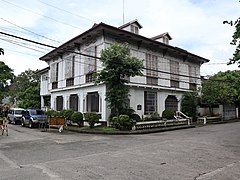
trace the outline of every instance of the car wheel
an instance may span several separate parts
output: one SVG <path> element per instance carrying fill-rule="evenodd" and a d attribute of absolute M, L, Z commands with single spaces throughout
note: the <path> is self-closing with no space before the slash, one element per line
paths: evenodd
<path fill-rule="evenodd" d="M 25 125 L 23 119 L 21 122 L 21 126 L 24 127 Z"/>
<path fill-rule="evenodd" d="M 33 123 L 30 119 L 29 122 L 28 127 L 31 128 L 33 127 Z"/>

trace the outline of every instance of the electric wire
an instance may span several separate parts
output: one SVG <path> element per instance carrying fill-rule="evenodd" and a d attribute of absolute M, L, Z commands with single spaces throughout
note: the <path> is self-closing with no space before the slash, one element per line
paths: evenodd
<path fill-rule="evenodd" d="M 38 42 L 24 38 L 9 34 L 8 33 L 0 32 L 0 34 L 1 34 L 15 38 L 26 41 L 37 44 L 39 45 L 48 47 L 56 49 L 58 47 L 56 47 L 46 44 Z M 143 69 L 151 71 L 159 72 L 160 73 L 172 75 L 176 75 L 182 77 L 198 79 L 203 79 L 200 77 L 192 76 L 188 75 L 178 74 L 170 72 L 163 71 L 155 69 L 152 69 L 144 67 Z M 88 57 L 100 60 L 101 58 L 99 57 L 86 54 L 79 52 L 69 50 L 65 50 L 65 51 L 76 54 L 81 55 L 85 57 Z M 86 64 L 91 66 L 91 64 L 89 64 L 82 62 L 74 61 L 77 63 Z M 99 66 L 98 66 L 98 68 L 103 68 Z M 166 80 L 172 80 L 167 78 Z M 160 78 L 164 79 L 161 77 L 160 77 Z M 185 82 L 187 83 L 188 83 L 190 82 Z M 44 53 L 43 51 L 42 53 Z M 115 63 L 117 63 L 116 61 Z M 147 76 L 146 74 L 145 76 Z M 184 82 L 186 81 L 182 81 Z"/>
<path fill-rule="evenodd" d="M 49 6 L 56 9 L 67 13 L 73 15 L 82 19 L 85 19 L 92 22 L 96 22 L 95 21 L 89 18 L 76 14 L 66 10 L 58 7 L 50 4 L 42 1 L 40 0 L 38 1 L 41 2 L 43 4 L 47 5 L 49 8 Z"/>
<path fill-rule="evenodd" d="M 41 16 L 45 18 L 49 19 L 58 23 L 69 26 L 76 29 L 81 29 L 81 28 L 74 26 L 58 20 L 53 18 L 39 13 L 27 8 L 20 6 L 5 0 L 0 0 L 2 1 L 16 7 L 26 11 L 30 12 L 39 16 Z"/>
<path fill-rule="evenodd" d="M 39 34 L 27 29 L 16 24 L 11 22 L 10 21 L 5 19 L 1 17 L 0 18 L 1 19 L 6 22 L 15 26 L 26 31 L 38 36 L 44 38 L 58 43 L 62 43 L 62 42 L 49 38 L 45 36 Z"/>

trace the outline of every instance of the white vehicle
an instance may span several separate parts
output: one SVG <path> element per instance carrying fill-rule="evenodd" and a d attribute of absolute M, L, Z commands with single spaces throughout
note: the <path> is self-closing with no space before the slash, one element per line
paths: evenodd
<path fill-rule="evenodd" d="M 7 117 L 9 123 L 17 124 L 21 124 L 22 116 L 22 114 L 24 110 L 23 108 L 13 108 L 9 109 Z"/>

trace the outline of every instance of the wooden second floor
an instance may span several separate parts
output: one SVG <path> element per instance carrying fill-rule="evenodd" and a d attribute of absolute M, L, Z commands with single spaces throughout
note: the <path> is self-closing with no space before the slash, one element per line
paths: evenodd
<path fill-rule="evenodd" d="M 90 86 L 94 85 L 95 77 L 95 73 L 102 69 L 103 69 L 100 59 L 101 51 L 114 43 L 129 43 L 130 55 L 143 60 L 144 64 L 143 76 L 131 77 L 129 79 L 129 85 L 145 87 L 154 87 L 178 90 L 192 90 L 197 88 L 201 84 L 200 75 L 200 66 L 209 60 L 190 53 L 185 50 L 160 42 L 156 39 L 149 38 L 111 26 L 101 23 L 94 26 L 89 30 L 62 45 L 58 48 L 39 59 L 46 61 L 49 66 L 48 78 L 42 78 L 42 83 L 48 84 L 41 88 L 48 88 L 49 92 L 53 91 L 64 90 L 86 86 Z"/>

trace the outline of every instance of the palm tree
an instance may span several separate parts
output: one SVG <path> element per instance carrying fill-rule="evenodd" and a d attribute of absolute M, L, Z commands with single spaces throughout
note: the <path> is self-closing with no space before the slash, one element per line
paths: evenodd
<path fill-rule="evenodd" d="M 4 55 L 4 49 L 2 48 L 0 48 L 0 55 Z"/>

